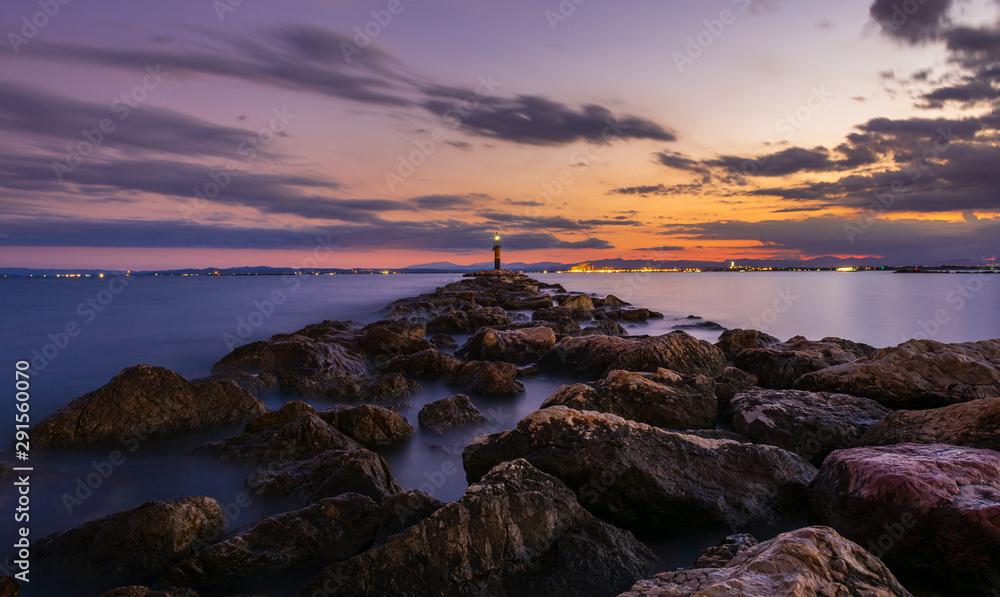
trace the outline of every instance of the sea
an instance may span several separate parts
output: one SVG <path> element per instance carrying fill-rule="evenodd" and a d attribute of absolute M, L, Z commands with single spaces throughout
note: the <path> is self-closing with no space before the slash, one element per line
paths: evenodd
<path fill-rule="evenodd" d="M 190 379 L 207 376 L 213 364 L 235 346 L 325 320 L 376 321 L 386 304 L 398 298 L 420 294 L 461 278 L 461 274 L 320 275 L 296 276 L 111 276 L 99 277 L 0 277 L 1 364 L 9 380 L 0 400 L 0 446 L 8 447 L 0 456 L 7 463 L 32 466 L 27 523 L 15 522 L 16 492 L 9 479 L 0 490 L 0 558 L 9 553 L 19 527 L 28 526 L 32 543 L 47 535 L 149 501 L 204 494 L 218 500 L 234 530 L 289 506 L 247 497 L 243 482 L 255 469 L 191 455 L 191 450 L 204 442 L 239 433 L 239 426 L 144 443 L 49 454 L 31 451 L 26 462 L 14 461 L 17 362 L 28 361 L 30 418 L 35 424 L 70 400 L 104 385 L 123 368 L 142 363 L 166 367 Z M 735 272 L 532 273 L 540 281 L 561 284 L 566 290 L 615 296 L 663 314 L 664 318 L 626 326 L 631 334 L 663 334 L 683 326 L 713 321 L 723 328 L 756 328 L 784 340 L 799 334 L 813 340 L 833 335 L 883 348 L 917 337 L 955 343 L 1000 337 L 1000 275 L 979 273 L 903 274 L 888 272 Z M 569 379 L 544 374 L 523 379 L 527 393 L 512 399 L 474 400 L 490 421 L 481 426 L 440 436 L 420 431 L 415 415 L 424 404 L 455 393 L 442 385 L 426 383 L 401 411 L 418 431 L 409 442 L 380 452 L 405 489 L 419 488 L 444 501 L 457 500 L 467 488 L 460 452 L 476 435 L 509 429 Z M 726 535 L 720 532 L 674 539 L 642 537 L 663 559 L 663 569 L 691 565 L 696 553 Z M 718 327 L 683 328 L 696 337 L 714 342 L 720 334 Z M 40 578 L 25 595 L 59 595 Z M 273 392 L 260 396 L 273 409 L 290 399 Z M 758 539 L 766 539 L 786 528 L 760 529 Z M 783 527 L 802 526 L 806 521 L 788 520 Z M 320 411 L 334 403 L 312 402 Z M 9 556 L 1 565 L 13 569 Z"/>

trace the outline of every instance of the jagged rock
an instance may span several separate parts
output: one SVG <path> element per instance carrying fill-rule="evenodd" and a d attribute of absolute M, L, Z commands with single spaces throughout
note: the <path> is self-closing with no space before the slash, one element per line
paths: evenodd
<path fill-rule="evenodd" d="M 47 577 L 67 582 L 101 585 L 105 588 L 153 580 L 170 567 L 191 555 L 195 549 L 225 531 L 226 519 L 218 503 L 208 497 L 188 497 L 166 502 L 148 502 L 136 507 L 115 513 L 48 536 L 38 541 L 32 554 Z"/>
<path fill-rule="evenodd" d="M 473 482 L 499 462 L 522 458 L 567 484 L 586 508 L 599 517 L 627 528 L 676 532 L 699 527 L 719 527 L 727 524 L 738 528 L 757 523 L 774 524 L 781 516 L 800 511 L 805 505 L 805 489 L 817 470 L 800 457 L 775 447 L 722 440 L 708 440 L 665 430 L 602 413 L 577 411 L 558 406 L 536 411 L 520 421 L 515 429 L 480 437 L 464 449 L 463 460 L 468 479 Z"/>
<path fill-rule="evenodd" d="M 857 597 L 912 597 L 885 565 L 858 545 L 843 538 L 832 529 L 813 526 L 789 532 L 745 550 L 721 568 L 702 568 L 660 573 L 650 580 L 640 581 L 620 597 L 812 597 L 816 596 Z"/>
<path fill-rule="evenodd" d="M 584 328 L 576 335 L 581 336 L 594 335 L 617 336 L 629 336 L 628 331 L 617 322 L 609 320 L 601 320 L 594 326 Z"/>
<path fill-rule="evenodd" d="M 559 301 L 560 305 L 565 307 L 587 311 L 593 311 L 595 307 L 593 300 L 588 295 L 582 294 L 577 294 L 564 297 Z"/>
<path fill-rule="evenodd" d="M 650 569 L 656 557 L 629 533 L 617 529 L 589 515 L 562 483 L 519 460 L 500 464 L 456 502 L 448 503 L 419 523 L 388 540 L 383 546 L 331 567 L 308 583 L 299 595 L 396 595 L 402 597 L 427 595 L 491 597 L 510 595 L 607 595 L 626 588 Z"/>
<path fill-rule="evenodd" d="M 427 332 L 434 333 L 473 333 L 481 327 L 490 327 L 499 326 L 511 323 L 511 319 L 505 310 L 499 307 L 478 307 L 466 310 L 458 310 L 438 316 L 430 321 L 427 325 Z"/>
<path fill-rule="evenodd" d="M 209 589 L 249 587 L 262 576 L 271 575 L 305 565 L 327 565 L 353 557 L 372 546 L 380 525 L 379 506 L 368 497 L 352 493 L 324 499 L 297 511 L 284 513 L 265 518 L 250 525 L 235 535 L 208 547 L 168 570 L 163 576 L 160 584 Z"/>
<path fill-rule="evenodd" d="M 556 344 L 556 334 L 548 327 L 532 327 L 508 331 L 500 331 L 490 328 L 481 329 L 474 335 L 455 353 L 460 359 L 471 360 L 505 361 L 517 364 L 533 363 Z"/>
<path fill-rule="evenodd" d="M 266 411 L 265 404 L 232 382 L 211 381 L 195 385 L 169 369 L 145 365 L 136 365 L 122 370 L 104 386 L 71 401 L 43 420 L 31 430 L 32 448 L 71 448 L 119 443 L 131 438 L 163 437 L 205 428 L 239 422 Z"/>
<path fill-rule="evenodd" d="M 267 429 L 275 428 L 283 424 L 307 415 L 318 415 L 317 411 L 310 405 L 301 401 L 290 401 L 282 405 L 280 409 L 266 412 L 255 417 L 246 423 L 244 430 L 245 433 L 252 433 Z"/>
<path fill-rule="evenodd" d="M 893 409 L 913 409 L 934 408 L 976 399 L 1000 396 L 1000 339 L 966 343 L 946 344 L 930 340 L 911 340 L 894 347 L 881 349 L 865 358 L 805 375 L 796 382 L 796 388 L 805 390 L 841 392 L 870 398 Z"/>
<path fill-rule="evenodd" d="M 383 374 L 394 373 L 399 373 L 409 378 L 436 380 L 446 376 L 457 366 L 461 364 L 460 360 L 452 356 L 434 349 L 430 349 L 409 355 L 395 357 L 377 367 L 376 371 Z"/>
<path fill-rule="evenodd" d="M 562 339 L 539 360 L 539 368 L 544 371 L 580 376 L 589 379 L 598 379 L 604 375 L 618 356 L 637 344 L 637 340 L 608 336 L 587 336 L 583 337 L 567 337 Z"/>
<path fill-rule="evenodd" d="M 732 362 L 738 353 L 746 349 L 767 348 L 781 342 L 778 338 L 757 330 L 749 329 L 733 329 L 723 331 L 715 345 L 724 353 L 728 361 Z"/>
<path fill-rule="evenodd" d="M 368 405 L 360 405 L 353 407 L 341 407 L 329 410 L 319 414 L 322 418 L 342 432 L 369 448 L 386 446 L 396 444 L 406 440 L 415 432 L 406 418 L 397 412 L 380 406 Z"/>
<path fill-rule="evenodd" d="M 379 503 L 385 497 L 402 491 L 402 487 L 391 474 L 385 461 L 375 453 L 365 449 L 351 450 L 332 450 L 324 452 L 308 460 L 288 464 L 256 473 L 246 480 L 247 487 L 259 495 L 272 498 L 292 497 L 295 502 L 303 507 L 321 499 L 351 492 L 367 496 Z"/>
<path fill-rule="evenodd" d="M 719 331 L 727 329 L 716 322 L 710 321 L 701 321 L 693 323 L 676 324 L 670 327 L 673 329 L 691 329 L 702 330 Z"/>
<path fill-rule="evenodd" d="M 732 400 L 738 393 L 756 386 L 758 381 L 756 376 L 734 367 L 726 367 L 721 376 L 717 379 L 715 391 L 718 402 L 719 413 L 727 420 L 731 418 L 731 404 Z"/>
<path fill-rule="evenodd" d="M 709 342 L 697 339 L 682 331 L 675 331 L 664 335 L 642 339 L 617 356 L 610 366 L 608 370 L 621 369 L 619 370 L 654 372 L 660 368 L 672 370 L 684 375 L 695 375 L 699 374 L 714 378 L 722 374 L 726 366 L 726 360 L 721 351 Z"/>
<path fill-rule="evenodd" d="M 365 372 L 366 367 L 362 357 L 339 344 L 316 341 L 301 335 L 274 336 L 261 351 L 261 369 L 276 376 L 283 391 L 306 396 L 327 394 L 329 387 L 339 387 L 344 381 L 356 378 Z"/>
<path fill-rule="evenodd" d="M 104 593 L 101 597 L 199 597 L 198 593 L 190 589 L 173 587 L 162 590 L 154 590 L 144 586 L 134 586 L 122 587 Z"/>
<path fill-rule="evenodd" d="M 456 366 L 448 376 L 447 382 L 449 386 L 457 388 L 461 391 L 480 395 L 498 397 L 512 396 L 525 391 L 523 384 L 516 380 L 517 374 L 517 366 L 511 363 L 484 361 L 473 361 Z"/>
<path fill-rule="evenodd" d="M 732 402 L 732 429 L 754 442 L 774 445 L 798 454 L 818 466 L 831 451 L 845 447 L 859 438 L 870 427 L 893 412 L 872 400 L 847 395 L 822 392 L 813 393 L 797 390 L 773 390 L 755 388 L 739 393 Z"/>
<path fill-rule="evenodd" d="M 743 443 L 753 443 L 747 437 L 735 432 L 721 429 L 690 429 L 680 432 L 686 435 L 690 435 L 711 440 L 728 440 Z"/>
<path fill-rule="evenodd" d="M 421 427 L 440 433 L 453 428 L 469 426 L 489 422 L 479 409 L 474 406 L 468 396 L 462 394 L 458 394 L 424 405 L 418 413 L 418 420 Z"/>
<path fill-rule="evenodd" d="M 832 526 L 846 537 L 861 544 L 901 575 L 928 578 L 950 583 L 953 594 L 983 593 L 1000 588 L 1000 452 L 936 444 L 900 444 L 895 446 L 853 448 L 834 452 L 826 460 L 810 488 L 809 502 L 817 521 Z"/>
<path fill-rule="evenodd" d="M 901 443 L 916 443 L 923 444 L 936 443 L 994 450 L 1000 453 L 1000 397 L 972 401 L 935 409 L 916 411 L 896 411 L 868 429 L 855 445 L 860 446 L 890 445 Z"/>
<path fill-rule="evenodd" d="M 632 306 L 614 295 L 608 295 L 603 298 L 596 298 L 592 299 L 595 308 L 604 307 L 619 307 Z"/>
<path fill-rule="evenodd" d="M 592 319 L 594 311 L 585 309 L 566 306 L 554 306 L 535 310 L 532 316 L 532 320 L 537 321 L 557 321 L 561 319 L 566 318 L 576 321 L 586 321 Z"/>
<path fill-rule="evenodd" d="M 205 455 L 214 455 L 226 461 L 245 462 L 260 464 L 282 464 L 310 459 L 328 450 L 360 450 L 360 445 L 324 420 L 319 415 L 306 412 L 291 419 L 291 413 L 306 410 L 296 406 L 285 405 L 277 414 L 267 413 L 263 421 L 251 421 L 244 432 L 228 439 L 213 441 L 198 447 L 194 452 Z M 288 415 L 280 414 L 287 409 Z"/>
<path fill-rule="evenodd" d="M 420 337 L 406 334 L 411 331 L 409 324 L 402 328 L 397 327 L 398 333 L 380 324 L 363 330 L 356 342 L 358 352 L 374 365 L 380 364 L 400 355 L 408 355 L 432 348 L 430 342 L 422 337 L 424 332 L 423 325 L 419 329 Z"/>
<path fill-rule="evenodd" d="M 715 546 L 707 548 L 700 553 L 695 562 L 694 568 L 721 568 L 727 565 L 733 558 L 758 544 L 757 540 L 750 534 L 736 534 L 728 536 Z"/>
<path fill-rule="evenodd" d="M 211 376 L 235 373 L 243 373 L 254 375 L 262 373 L 262 353 L 267 345 L 267 341 L 256 341 L 235 348 L 228 354 L 214 364 L 211 370 Z"/>
<path fill-rule="evenodd" d="M 609 372 L 604 378 L 590 386 L 582 384 L 563 386 L 541 404 L 541 408 L 562 405 L 576 410 L 606 412 L 631 420 L 668 429 L 714 428 L 717 415 L 717 404 L 712 380 L 701 375 L 691 376 L 682 376 L 670 370 L 660 369 L 655 374 L 630 372 L 617 370 Z"/>
<path fill-rule="evenodd" d="M 443 334 L 436 334 L 428 340 L 435 349 L 456 349 L 460 346 L 451 335 Z"/>
<path fill-rule="evenodd" d="M 443 501 L 437 500 L 422 490 L 411 490 L 386 497 L 382 502 L 378 511 L 380 525 L 374 543 L 374 547 L 379 547 L 396 535 L 417 524 L 445 505 Z"/>
<path fill-rule="evenodd" d="M 786 342 L 772 345 L 767 348 L 752 348 L 741 351 L 733 359 L 733 363 L 738 367 L 757 376 L 759 385 L 763 387 L 777 389 L 791 389 L 798 378 L 808 373 L 836 365 L 849 363 L 874 352 L 875 348 L 838 338 L 828 337 L 818 341 L 811 341 L 801 336 L 795 336 Z M 849 392 L 841 392 L 856 395 Z"/>
<path fill-rule="evenodd" d="M 193 384 L 203 384 L 209 382 L 224 382 L 231 381 L 244 390 L 252 394 L 258 394 L 279 388 L 278 379 L 272 374 L 268 373 L 253 374 L 237 371 L 191 380 Z"/>
<path fill-rule="evenodd" d="M 358 396 L 360 400 L 368 402 L 400 402 L 415 392 L 420 390 L 420 385 L 415 382 L 407 380 L 401 373 L 386 373 L 361 383 Z"/>
<path fill-rule="evenodd" d="M 662 315 L 643 308 L 624 308 L 605 307 L 594 310 L 593 317 L 598 320 L 626 321 L 627 322 L 644 322 L 651 318 L 663 317 Z"/>

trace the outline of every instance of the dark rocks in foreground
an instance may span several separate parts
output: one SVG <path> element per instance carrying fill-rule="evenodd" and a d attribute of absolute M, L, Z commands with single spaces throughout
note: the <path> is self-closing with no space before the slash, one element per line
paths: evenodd
<path fill-rule="evenodd" d="M 556 335 L 550 327 L 532 327 L 517 330 L 501 331 L 490 328 L 482 328 L 468 340 L 456 353 L 457 357 L 468 360 L 504 361 L 519 364 L 525 364 L 535 362 L 556 344 Z"/>
<path fill-rule="evenodd" d="M 856 442 L 855 446 L 871 446 L 910 443 L 928 444 L 933 443 L 987 449 L 1000 452 L 1000 398 L 990 398 L 961 403 L 936 409 L 913 411 L 896 411 L 873 426 Z"/>
<path fill-rule="evenodd" d="M 655 560 L 653 554 L 630 534 L 591 516 L 562 483 L 521 460 L 500 464 L 469 489 L 460 500 L 445 505 L 425 519 L 372 550 L 333 566 L 307 584 L 299 595 L 362 595 L 499 597 L 509 595 L 569 595 L 592 596 L 616 594 L 650 572 Z"/>
<path fill-rule="evenodd" d="M 146 365 L 136 365 L 122 370 L 104 386 L 71 401 L 43 420 L 31 430 L 32 448 L 71 448 L 115 444 L 135 439 L 143 440 L 150 437 L 164 437 L 206 428 L 240 422 L 267 411 L 267 407 L 259 400 L 230 381 L 189 382 L 178 374 L 165 368 Z"/>
<path fill-rule="evenodd" d="M 734 366 L 757 376 L 759 385 L 766 388 L 779 389 L 789 389 L 793 387 L 797 379 L 803 375 L 829 367 L 852 362 L 875 352 L 873 347 L 834 337 L 827 337 L 817 341 L 812 341 L 800 336 L 796 336 L 785 342 L 771 345 L 765 348 L 750 348 L 742 350 L 733 357 Z M 858 395 L 845 391 L 840 391 L 847 394 Z"/>
<path fill-rule="evenodd" d="M 371 448 L 394 445 L 405 441 L 414 433 L 414 429 L 404 416 L 393 410 L 384 407 L 364 404 L 352 407 L 342 406 L 319 413 L 323 419 L 364 446 Z"/>
<path fill-rule="evenodd" d="M 471 394 L 495 397 L 508 397 L 523 393 L 525 389 L 522 383 L 517 380 L 517 366 L 511 363 L 488 361 L 471 361 L 457 366 L 452 370 L 447 379 L 447 384 L 452 387 Z"/>
<path fill-rule="evenodd" d="M 780 597 L 834 596 L 839 597 L 912 597 L 886 566 L 862 547 L 842 537 L 830 528 L 813 526 L 782 534 L 771 540 L 743 550 L 723 567 L 701 568 L 661 573 L 649 580 L 640 581 L 620 597 L 699 597 L 703 596 Z"/>
<path fill-rule="evenodd" d="M 473 405 L 469 397 L 463 394 L 458 394 L 435 401 L 422 407 L 418 414 L 418 420 L 421 427 L 439 433 L 455 428 L 469 426 L 489 422 L 478 408 Z"/>
<path fill-rule="evenodd" d="M 463 451 L 463 462 L 470 482 L 474 482 L 497 463 L 522 458 L 559 479 L 574 491 L 582 504 L 596 516 L 627 528 L 676 534 L 696 527 L 744 527 L 755 524 L 774 524 L 785 515 L 804 511 L 806 488 L 817 470 L 800 457 L 776 447 L 723 440 L 711 440 L 664 430 L 604 413 L 574 411 L 561 405 L 533 412 L 518 423 L 516 429 L 479 437 Z"/>
<path fill-rule="evenodd" d="M 434 380 L 445 377 L 456 367 L 461 364 L 460 360 L 450 355 L 434 349 L 429 349 L 409 355 L 400 355 L 378 366 L 375 370 L 383 374 L 398 373 L 410 378 Z"/>
<path fill-rule="evenodd" d="M 601 335 L 563 338 L 539 360 L 539 367 L 543 370 L 575 375 L 588 379 L 598 379 L 611 370 L 622 370 L 638 372 L 654 372 L 660 368 L 673 370 L 684 375 L 700 374 L 710 377 L 718 377 L 725 370 L 726 362 L 723 353 L 710 343 L 696 339 L 680 330 L 660 336 L 638 339 Z"/>

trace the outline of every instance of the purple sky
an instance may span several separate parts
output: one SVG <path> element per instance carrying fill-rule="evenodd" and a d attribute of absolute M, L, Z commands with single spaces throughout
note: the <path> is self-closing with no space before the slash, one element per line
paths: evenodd
<path fill-rule="evenodd" d="M 436 261 L 467 263 L 489 260 L 492 232 L 501 231 L 510 260 L 575 262 L 609 257 L 714 260 L 749 258 L 880 257 L 902 264 L 993 258 L 1000 243 L 1000 1 L 987 0 L 866 0 L 820 3 L 785 0 L 643 1 L 342 1 L 180 0 L 168 2 L 5 0 L 0 8 L 0 266 L 143 268 L 257 265 L 296 266 L 317 247 L 318 237 L 338 247 L 325 266 L 399 266 Z"/>

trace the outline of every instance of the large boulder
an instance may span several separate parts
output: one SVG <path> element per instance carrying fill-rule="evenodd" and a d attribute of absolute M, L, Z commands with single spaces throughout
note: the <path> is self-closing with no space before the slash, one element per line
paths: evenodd
<path fill-rule="evenodd" d="M 868 429 L 854 445 L 861 446 L 888 445 L 902 443 L 914 443 L 925 444 L 934 443 L 988 449 L 1000 452 L 1000 398 L 991 398 L 961 403 L 936 409 L 916 411 L 896 411 Z"/>
<path fill-rule="evenodd" d="M 400 355 L 408 355 L 432 348 L 430 342 L 422 337 L 424 332 L 423 325 L 415 330 L 409 329 L 410 325 L 404 325 L 401 329 L 398 322 L 384 324 L 380 323 L 366 328 L 360 333 L 358 338 L 355 342 L 357 352 L 364 356 L 367 362 L 376 365 L 380 364 Z M 419 331 L 420 336 L 410 335 L 410 331 Z"/>
<path fill-rule="evenodd" d="M 612 336 L 629 336 L 628 331 L 617 322 L 610 320 L 601 320 L 596 325 L 584 328 L 573 335 L 580 336 L 597 335 Z"/>
<path fill-rule="evenodd" d="M 566 318 L 576 321 L 586 321 L 592 319 L 593 314 L 593 310 L 563 306 L 554 306 L 535 310 L 532 315 L 532 321 L 557 321 L 561 319 Z"/>
<path fill-rule="evenodd" d="M 584 377 L 588 379 L 598 379 L 604 375 L 618 356 L 637 344 L 637 340 L 611 336 L 597 335 L 582 337 L 567 337 L 562 339 L 538 361 L 539 368 L 545 371 Z"/>
<path fill-rule="evenodd" d="M 472 308 L 452 311 L 434 318 L 427 324 L 426 329 L 428 333 L 472 333 L 482 327 L 491 327 L 500 326 L 511 323 L 511 319 L 505 310 L 499 307 L 474 307 Z"/>
<path fill-rule="evenodd" d="M 858 545 L 842 537 L 831 528 L 814 526 L 782 534 L 773 539 L 744 550 L 722 568 L 699 568 L 660 573 L 650 580 L 640 581 L 620 597 L 811 597 L 817 596 L 844 597 L 911 597 L 910 593 L 902 586 L 885 565 Z"/>
<path fill-rule="evenodd" d="M 439 433 L 455 428 L 487 423 L 487 419 L 478 408 L 473 405 L 469 397 L 463 394 L 458 394 L 424 405 L 418 413 L 418 421 L 421 427 Z"/>
<path fill-rule="evenodd" d="M 356 399 L 365 402 L 401 402 L 415 392 L 419 391 L 421 387 L 418 383 L 407 379 L 401 373 L 387 373 L 365 380 L 360 383 Z"/>
<path fill-rule="evenodd" d="M 403 355 L 395 357 L 377 367 L 376 371 L 383 374 L 398 373 L 408 378 L 435 380 L 446 376 L 457 366 L 461 364 L 460 360 L 450 355 L 434 349 L 429 349 L 409 355 Z"/>
<path fill-rule="evenodd" d="M 702 551 L 695 561 L 694 568 L 723 568 L 738 555 L 757 545 L 757 540 L 751 535 L 742 533 L 728 536 L 717 544 Z"/>
<path fill-rule="evenodd" d="M 122 370 L 103 387 L 72 400 L 34 427 L 31 432 L 32 447 L 37 448 L 73 448 L 121 443 L 133 438 L 163 437 L 205 428 L 241 422 L 268 410 L 264 403 L 232 382 L 212 381 L 196 384 L 189 382 L 173 371 L 148 365 L 136 365 Z"/>
<path fill-rule="evenodd" d="M 261 351 L 261 367 L 264 372 L 271 373 L 277 377 L 282 390 L 289 393 L 305 395 L 320 395 L 324 393 L 328 382 L 361 376 L 365 373 L 366 365 L 361 356 L 339 344 L 317 341 L 303 335 L 283 335 L 272 337 Z"/>
<path fill-rule="evenodd" d="M 846 537 L 862 545 L 892 568 L 897 574 L 940 581 L 951 584 L 950 594 L 982 594 L 991 590 L 1000 590 L 1000 452 L 936 444 L 900 444 L 886 447 L 860 447 L 833 452 L 826 460 L 810 488 L 810 505 L 817 521 L 832 526 Z"/>
<path fill-rule="evenodd" d="M 717 403 L 714 391 L 714 381 L 702 375 L 682 376 L 670 370 L 661 369 L 654 373 L 637 373 L 617 370 L 609 372 L 604 378 L 590 386 L 583 384 L 563 386 L 541 404 L 541 408 L 559 405 L 582 411 L 595 411 L 615 414 L 623 418 L 663 428 L 681 430 L 701 428 L 714 428 L 717 415 Z"/>
<path fill-rule="evenodd" d="M 368 448 L 382 447 L 397 444 L 406 440 L 414 433 L 414 429 L 404 416 L 393 410 L 384 407 L 366 404 L 352 407 L 343 406 L 323 412 L 319 415 L 326 421 L 344 433 Z"/>
<path fill-rule="evenodd" d="M 643 339 L 620 354 L 612 362 L 609 369 L 654 372 L 660 368 L 672 370 L 684 375 L 703 375 L 714 378 L 722 374 L 727 364 L 723 352 L 707 341 L 697 339 L 682 331 L 675 331 L 664 335 Z"/>
<path fill-rule="evenodd" d="M 593 313 L 594 318 L 598 320 L 606 320 L 632 322 L 645 322 L 650 318 L 663 317 L 658 313 L 653 312 L 645 308 L 626 308 L 604 307 L 595 310 Z"/>
<path fill-rule="evenodd" d="M 740 351 L 732 359 L 735 366 L 757 376 L 759 386 L 776 389 L 791 389 L 798 378 L 805 374 L 836 365 L 852 362 L 876 351 L 873 347 L 838 338 L 828 337 L 818 341 L 811 341 L 801 336 L 796 336 L 783 343 L 775 344 L 765 348 L 751 348 Z"/>
<path fill-rule="evenodd" d="M 1000 396 L 1000 339 L 966 343 L 946 344 L 930 340 L 911 340 L 894 347 L 881 349 L 865 358 L 805 375 L 796 382 L 795 388 L 807 390 L 839 392 L 871 398 L 893 409 L 913 409 L 934 408 L 976 399 Z"/>
<path fill-rule="evenodd" d="M 733 329 L 723 331 L 715 345 L 724 353 L 727 359 L 731 362 L 739 352 L 746 349 L 767 348 L 781 342 L 778 338 L 757 330 L 749 329 Z"/>
<path fill-rule="evenodd" d="M 327 565 L 353 557 L 372 546 L 380 525 L 379 506 L 368 497 L 348 493 L 336 497 L 324 499 L 300 510 L 274 515 L 253 523 L 236 534 L 210 546 L 168 570 L 162 577 L 160 584 L 195 588 L 200 590 L 226 588 L 234 589 L 251 588 L 264 576 L 303 566 Z"/>
<path fill-rule="evenodd" d="M 257 494 L 272 499 L 292 498 L 293 503 L 303 507 L 325 498 L 351 492 L 366 496 L 378 502 L 387 496 L 402 491 L 402 487 L 392 475 L 387 464 L 380 456 L 366 449 L 351 450 L 329 450 L 307 460 L 276 466 L 254 474 L 246 480 L 246 486 Z"/>
<path fill-rule="evenodd" d="M 487 361 L 472 361 L 458 366 L 452 370 L 447 379 L 447 384 L 464 392 L 472 394 L 495 397 L 502 397 L 513 396 L 525 391 L 523 384 L 517 380 L 517 366 L 511 363 Z"/>
<path fill-rule="evenodd" d="M 564 296 L 559 298 L 559 303 L 561 306 L 588 311 L 594 311 L 595 305 L 591 297 L 585 294 L 574 294 L 572 295 Z"/>
<path fill-rule="evenodd" d="M 550 327 L 531 327 L 516 330 L 504 331 L 486 328 L 480 330 L 468 340 L 456 353 L 457 357 L 467 360 L 505 361 L 520 364 L 535 362 L 556 344 L 556 335 Z"/>
<path fill-rule="evenodd" d="M 737 528 L 759 523 L 774 524 L 784 515 L 800 511 L 805 505 L 805 489 L 817 470 L 800 457 L 776 447 L 701 438 L 665 430 L 602 413 L 577 411 L 561 406 L 539 410 L 522 419 L 515 429 L 480 437 L 464 449 L 463 461 L 468 478 L 472 483 L 499 462 L 522 458 L 567 484 L 586 508 L 599 517 L 627 528 L 678 533 L 695 528 L 731 526 Z"/>
<path fill-rule="evenodd" d="M 227 461 L 261 464 L 283 464 L 310 459 L 328 450 L 355 450 L 361 448 L 359 444 L 316 414 L 306 413 L 288 420 L 270 417 L 263 423 L 252 422 L 243 433 L 226 439 L 213 441 L 198 447 L 194 453 L 215 456 Z"/>
<path fill-rule="evenodd" d="M 868 428 L 893 412 L 870 399 L 824 392 L 813 393 L 799 390 L 774 390 L 754 388 L 738 394 L 732 402 L 732 429 L 754 442 L 774 445 L 798 454 L 818 466 L 831 451 L 845 447 L 859 438 Z"/>
<path fill-rule="evenodd" d="M 757 380 L 756 376 L 734 367 L 726 367 L 721 376 L 716 379 L 715 393 L 718 401 L 719 414 L 728 420 L 731 415 L 731 403 L 734 397 L 741 392 L 757 386 Z"/>
<path fill-rule="evenodd" d="M 101 587 L 105 590 L 126 584 L 140 583 L 156 579 L 168 568 L 188 557 L 207 540 L 221 535 L 227 523 L 219 503 L 208 497 L 188 497 L 165 502 L 149 502 L 48 536 L 38 541 L 32 554 L 45 576 L 66 583 Z"/>
<path fill-rule="evenodd" d="M 436 499 L 422 490 L 411 490 L 385 497 L 378 509 L 379 527 L 375 538 L 374 547 L 378 547 L 385 543 L 394 536 L 419 523 L 445 505 L 442 501 Z"/>
<path fill-rule="evenodd" d="M 626 588 L 652 568 L 656 557 L 631 534 L 612 527 L 587 513 L 563 484 L 520 460 L 501 464 L 468 489 L 463 498 L 442 507 L 422 521 L 388 540 L 384 545 L 331 567 L 308 583 L 299 595 L 363 595 L 499 597 L 509 595 L 610 595 Z"/>

